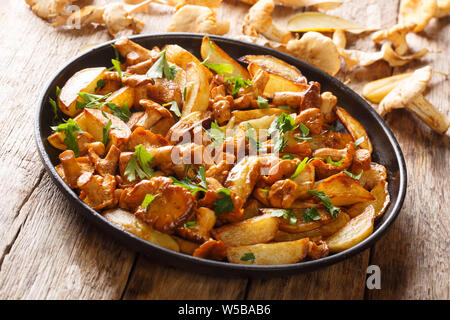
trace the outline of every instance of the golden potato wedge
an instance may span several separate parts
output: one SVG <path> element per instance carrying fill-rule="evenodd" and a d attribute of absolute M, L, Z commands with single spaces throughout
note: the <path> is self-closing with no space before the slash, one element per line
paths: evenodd
<path fill-rule="evenodd" d="M 227 76 L 234 76 L 236 77 L 240 75 L 243 79 L 248 80 L 250 77 L 248 72 L 242 65 L 232 58 L 215 43 L 205 36 L 202 41 L 200 50 L 203 61 L 208 58 L 208 63 L 213 64 L 228 64 L 233 67 L 233 71 L 231 74 L 227 74 Z"/>
<path fill-rule="evenodd" d="M 223 241 L 227 247 L 232 246 L 240 246 L 261 243 L 265 243 L 271 241 L 275 236 L 280 222 L 278 218 L 268 215 L 262 215 L 239 222 L 225 225 L 221 227 L 212 230 L 212 235 L 215 239 Z"/>
<path fill-rule="evenodd" d="M 351 205 L 357 203 L 375 200 L 374 196 L 367 190 L 362 187 L 358 182 L 343 172 L 341 172 L 325 179 L 320 182 L 317 187 L 317 191 L 323 191 L 330 199 L 332 203 L 336 206 L 344 206 Z"/>
<path fill-rule="evenodd" d="M 294 263 L 301 261 L 306 257 L 309 249 L 309 238 L 296 240 L 296 241 L 272 243 L 251 245 L 250 246 L 228 247 L 227 250 L 227 255 L 228 261 L 232 263 L 243 264 L 266 265 L 278 265 Z"/>
<path fill-rule="evenodd" d="M 336 107 L 336 113 L 339 119 L 355 141 L 361 138 L 364 138 L 364 141 L 358 146 L 368 150 L 371 154 L 373 149 L 370 139 L 363 126 L 345 110 L 340 107 Z"/>
<path fill-rule="evenodd" d="M 267 72 L 284 78 L 297 83 L 306 83 L 306 79 L 299 70 L 295 67 L 285 62 L 270 55 L 247 55 L 240 58 L 239 60 L 245 62 L 249 64 L 253 63 L 261 67 Z"/>
<path fill-rule="evenodd" d="M 324 224 L 317 228 L 307 231 L 295 233 L 290 233 L 283 231 L 279 230 L 276 235 L 274 241 L 290 241 L 304 238 L 309 237 L 309 238 L 318 237 L 326 237 L 331 235 L 335 233 L 345 225 L 350 219 L 349 215 L 341 210 L 336 219 L 334 219 L 329 223 Z"/>
<path fill-rule="evenodd" d="M 337 232 L 325 240 L 329 248 L 330 252 L 340 252 L 352 247 L 359 243 L 369 236 L 373 231 L 373 227 L 375 215 L 375 211 L 372 205 L 369 205 L 361 214 L 356 217 L 351 219 L 344 227 Z"/>
<path fill-rule="evenodd" d="M 259 209 L 262 205 L 258 200 L 254 199 L 250 199 L 244 208 L 244 213 L 242 217 L 241 216 L 241 220 L 244 220 L 252 218 L 257 216 L 260 215 L 259 210 Z"/>
<path fill-rule="evenodd" d="M 129 109 L 133 106 L 135 98 L 134 92 L 134 88 L 126 86 L 119 89 L 111 94 L 106 101 L 110 103 L 114 103 L 118 105 L 118 106 L 122 106 L 126 103 Z M 106 107 L 104 111 L 109 111 Z"/>
<path fill-rule="evenodd" d="M 167 45 L 163 48 L 166 50 L 166 57 L 167 61 L 176 65 L 182 69 L 186 70 L 188 64 L 193 63 L 203 70 L 207 76 L 208 79 L 211 79 L 213 75 L 209 69 L 202 65 L 199 59 L 191 53 L 180 46 L 173 44 L 171 45 Z"/>
<path fill-rule="evenodd" d="M 236 125 L 244 121 L 256 119 L 259 119 L 265 116 L 280 115 L 284 112 L 286 112 L 286 111 L 282 109 L 272 108 L 269 108 L 265 109 L 257 109 L 240 111 L 235 111 L 231 114 L 234 118 L 234 122 L 233 120 L 234 125 Z"/>
<path fill-rule="evenodd" d="M 263 95 L 269 97 L 273 96 L 275 92 L 303 92 L 305 91 L 310 87 L 306 84 L 302 83 L 298 83 L 282 77 L 276 74 L 268 73 L 269 79 L 264 89 Z M 252 77 L 260 70 L 265 70 L 255 63 L 251 63 L 248 67 L 248 71 Z"/>
<path fill-rule="evenodd" d="M 73 117 L 81 112 L 81 110 L 76 109 L 76 101 L 82 101 L 78 94 L 80 92 L 84 92 L 93 93 L 97 86 L 97 82 L 103 78 L 106 68 L 102 67 L 96 68 L 88 68 L 81 70 L 76 73 L 66 82 L 61 91 L 58 104 L 61 111 L 68 116 Z"/>
<path fill-rule="evenodd" d="M 187 254 L 192 255 L 194 252 L 200 245 L 201 244 L 197 243 L 183 239 L 179 237 L 175 236 L 170 236 L 178 243 L 180 250 L 180 252 Z"/>
<path fill-rule="evenodd" d="M 375 214 L 376 218 L 380 217 L 386 210 L 390 202 L 390 196 L 388 190 L 388 183 L 383 180 L 374 187 L 370 192 L 375 198 L 375 200 L 367 202 L 355 204 L 348 209 L 347 213 L 353 218 L 359 215 L 370 205 L 374 206 Z"/>
<path fill-rule="evenodd" d="M 207 73 L 204 70 L 203 66 L 200 66 L 194 63 L 188 63 L 186 69 L 186 96 L 182 111 L 182 118 L 186 117 L 193 112 L 198 111 L 203 112 L 207 110 L 209 102 L 209 82 Z"/>
<path fill-rule="evenodd" d="M 104 217 L 111 222 L 119 226 L 126 231 L 131 233 L 141 238 L 158 245 L 171 250 L 175 251 L 180 252 L 180 247 L 176 241 L 170 235 L 157 231 L 153 229 L 148 225 L 140 220 L 133 214 L 125 210 L 118 208 L 114 209 L 106 210 L 103 214 Z"/>
<path fill-rule="evenodd" d="M 102 141 L 103 135 L 103 129 L 107 124 L 110 119 L 112 123 L 111 128 L 109 133 L 110 139 L 110 144 L 115 144 L 113 145 L 119 146 L 127 142 L 128 138 L 131 134 L 131 131 L 125 122 L 124 122 L 116 116 L 112 114 L 108 114 L 108 119 L 104 116 L 102 111 L 97 109 L 91 109 L 85 108 L 81 114 L 74 119 L 75 123 L 76 121 L 81 129 L 89 133 L 94 137 L 96 141 Z"/>
<path fill-rule="evenodd" d="M 257 180 L 260 175 L 261 161 L 260 157 L 256 156 L 250 156 L 244 158 L 237 163 L 230 171 L 226 180 L 224 186 L 234 193 L 235 193 L 238 198 L 244 202 L 245 202 L 252 192 Z"/>

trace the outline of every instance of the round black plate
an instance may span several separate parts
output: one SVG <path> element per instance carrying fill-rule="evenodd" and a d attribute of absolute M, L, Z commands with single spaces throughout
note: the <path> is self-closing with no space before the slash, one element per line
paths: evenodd
<path fill-rule="evenodd" d="M 163 248 L 141 239 L 121 229 L 104 218 L 81 201 L 77 196 L 63 181 L 53 167 L 58 163 L 58 151 L 49 144 L 46 139 L 51 133 L 52 113 L 48 103 L 48 98 L 54 95 L 56 86 L 62 86 L 75 72 L 88 67 L 109 66 L 114 55 L 112 41 L 91 49 L 72 60 L 57 73 L 49 82 L 38 103 L 35 122 L 35 131 L 39 152 L 46 169 L 58 186 L 76 207 L 78 211 L 101 228 L 132 248 L 152 257 L 156 261 L 194 271 L 220 275 L 265 276 L 278 276 L 314 270 L 343 260 L 358 253 L 372 245 L 381 237 L 392 224 L 400 211 L 406 192 L 406 168 L 402 152 L 393 134 L 378 114 L 357 94 L 338 80 L 305 62 L 272 49 L 222 37 L 212 36 L 210 37 L 231 56 L 236 59 L 246 54 L 263 55 L 272 55 L 297 67 L 310 80 L 318 81 L 321 85 L 322 91 L 330 91 L 338 97 L 338 104 L 343 107 L 365 127 L 374 147 L 372 159 L 387 168 L 391 203 L 382 217 L 376 224 L 373 234 L 357 245 L 343 252 L 317 260 L 286 265 L 264 266 L 240 265 L 197 258 Z M 202 35 L 182 33 L 170 33 L 167 34 L 133 36 L 132 40 L 148 48 L 155 46 L 161 47 L 167 44 L 177 44 L 190 51 L 198 57 Z"/>

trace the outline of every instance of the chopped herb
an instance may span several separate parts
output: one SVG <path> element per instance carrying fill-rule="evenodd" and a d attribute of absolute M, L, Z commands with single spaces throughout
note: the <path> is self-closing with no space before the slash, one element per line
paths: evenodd
<path fill-rule="evenodd" d="M 257 150 L 255 151 L 259 151 L 260 147 L 260 143 L 257 139 L 256 132 L 253 126 L 249 123 L 247 123 L 247 126 L 246 137 L 248 140 L 251 146 Z"/>
<path fill-rule="evenodd" d="M 183 226 L 185 228 L 192 227 L 190 226 L 195 226 L 196 224 L 196 222 L 194 221 L 188 221 L 190 222 L 186 222 Z"/>
<path fill-rule="evenodd" d="M 199 185 L 204 188 L 207 189 L 206 172 L 205 166 L 204 165 L 200 167 L 199 166 L 197 173 L 195 177 L 200 180 Z"/>
<path fill-rule="evenodd" d="M 257 100 L 257 104 L 259 108 L 264 109 L 269 108 L 269 105 L 268 100 L 261 96 L 258 96 Z"/>
<path fill-rule="evenodd" d="M 211 42 L 208 37 L 209 45 L 209 52 L 207 58 L 200 64 L 205 65 L 205 66 L 219 74 L 229 74 L 233 73 L 234 69 L 233 65 L 227 64 L 223 64 L 209 63 L 208 61 L 214 49 L 212 42 Z"/>
<path fill-rule="evenodd" d="M 329 213 L 330 213 L 333 218 L 336 218 L 338 213 L 340 212 L 340 209 L 339 208 L 334 206 L 331 201 L 329 197 L 322 191 L 312 190 L 310 190 L 307 192 L 319 198 Z"/>
<path fill-rule="evenodd" d="M 209 134 L 214 143 L 215 146 L 222 145 L 225 139 L 225 133 L 219 126 L 216 120 L 215 121 L 211 123 L 211 128 L 209 132 Z"/>
<path fill-rule="evenodd" d="M 160 57 L 152 66 L 148 71 L 147 73 L 147 77 L 152 78 L 165 78 L 168 80 L 172 80 L 175 78 L 177 71 L 177 67 L 173 65 L 171 66 L 170 67 L 166 59 L 166 52 L 164 49 L 161 53 Z"/>
<path fill-rule="evenodd" d="M 79 155 L 79 147 L 77 139 L 75 133 L 79 133 L 80 134 L 84 133 L 75 121 L 71 118 L 70 117 L 67 121 L 65 120 L 64 119 L 65 123 L 60 124 L 56 127 L 52 127 L 53 130 L 57 132 L 63 132 L 65 135 L 64 142 L 68 149 L 72 150 L 77 158 Z"/>
<path fill-rule="evenodd" d="M 353 173 L 346 171 L 348 170 L 343 171 L 350 177 L 355 180 L 360 180 L 361 177 L 363 173 L 363 170 L 361 170 L 361 172 L 357 175 L 351 174 Z"/>
<path fill-rule="evenodd" d="M 261 189 L 259 190 L 265 193 L 269 193 L 269 190 L 267 189 Z"/>
<path fill-rule="evenodd" d="M 186 100 L 187 88 L 188 87 L 184 87 L 183 92 L 183 100 Z"/>
<path fill-rule="evenodd" d="M 101 90 L 106 86 L 107 82 L 105 79 L 101 79 L 97 81 L 96 87 L 94 91 L 94 92 L 98 92 L 96 91 Z"/>
<path fill-rule="evenodd" d="M 278 106 L 279 109 L 287 110 L 288 112 L 292 112 L 292 108 L 288 106 Z"/>
<path fill-rule="evenodd" d="M 128 180 L 132 182 L 136 179 L 136 173 L 141 180 L 145 178 L 150 179 L 153 174 L 153 169 L 149 167 L 153 159 L 154 155 L 149 153 L 141 143 L 135 147 L 135 151 L 132 156 L 128 163 L 124 173 Z"/>
<path fill-rule="evenodd" d="M 345 158 L 340 159 L 342 160 L 337 161 L 333 161 L 329 155 L 326 160 L 326 163 L 329 164 L 334 165 L 332 166 L 340 167 L 342 164 Z"/>
<path fill-rule="evenodd" d="M 296 128 L 295 124 L 295 120 L 289 115 L 283 112 L 283 113 L 274 120 L 271 125 L 268 131 L 269 136 L 277 132 L 281 134 L 294 130 Z"/>
<path fill-rule="evenodd" d="M 308 208 L 303 211 L 303 219 L 305 222 L 309 222 L 321 220 L 322 219 L 320 215 L 315 207 L 311 207 L 313 208 Z"/>
<path fill-rule="evenodd" d="M 224 213 L 228 212 L 232 212 L 234 209 L 234 205 L 231 198 L 230 190 L 226 188 L 223 188 L 219 190 L 218 189 L 217 194 L 222 197 L 216 199 L 214 202 L 214 209 L 216 216 L 218 216 Z"/>
<path fill-rule="evenodd" d="M 121 80 L 122 78 L 122 73 L 121 69 L 120 60 L 112 59 L 111 60 L 111 61 L 114 67 L 118 73 L 120 78 Z"/>
<path fill-rule="evenodd" d="M 271 210 L 271 215 L 277 217 L 281 217 L 287 220 L 289 220 L 289 224 L 294 225 L 296 225 L 298 219 L 297 218 L 297 217 L 292 209 L 274 209 L 276 210 Z"/>
<path fill-rule="evenodd" d="M 126 101 L 122 106 L 122 107 L 114 103 L 106 103 L 106 106 L 110 109 L 112 113 L 123 121 L 126 122 L 130 118 L 131 114 L 130 110 L 129 109 L 128 104 Z"/>
<path fill-rule="evenodd" d="M 120 56 L 118 51 L 114 44 L 111 44 L 112 47 L 114 51 L 115 59 L 116 60 L 120 60 Z"/>
<path fill-rule="evenodd" d="M 310 131 L 308 127 L 302 123 L 300 123 L 299 126 L 299 128 L 301 132 L 302 137 L 307 137 L 309 135 Z"/>
<path fill-rule="evenodd" d="M 113 93 L 109 93 L 105 95 L 97 95 L 85 92 L 79 92 L 77 95 L 85 101 L 81 101 L 77 100 L 76 103 L 76 109 L 81 110 L 85 109 L 83 108 L 101 109 L 106 102 L 106 100 Z"/>
<path fill-rule="evenodd" d="M 111 122 L 110 118 L 107 124 L 107 125 L 102 128 L 103 132 L 103 135 L 102 142 L 105 147 L 108 145 L 110 140 L 109 135 L 110 129 L 112 124 L 112 120 Z"/>
<path fill-rule="evenodd" d="M 273 140 L 274 140 L 274 150 L 275 152 L 279 152 L 283 151 L 287 143 L 287 139 L 283 136 L 285 135 L 281 136 L 277 135 L 278 136 L 275 136 Z"/>
<path fill-rule="evenodd" d="M 282 156 L 282 159 L 287 160 L 293 160 L 294 158 L 292 154 L 286 154 Z"/>
<path fill-rule="evenodd" d="M 232 95 L 235 99 L 236 97 L 240 88 L 243 88 L 251 86 L 252 84 L 250 80 L 244 80 L 241 75 L 236 76 L 238 77 L 231 76 L 233 77 L 227 77 L 225 80 L 231 84 L 232 85 L 233 85 L 232 91 Z"/>
<path fill-rule="evenodd" d="M 252 261 L 250 262 L 255 263 L 256 259 L 253 253 L 249 252 L 250 253 L 246 253 L 239 259 L 242 261 Z"/>
<path fill-rule="evenodd" d="M 290 179 L 293 180 L 297 177 L 306 166 L 308 163 L 309 158 L 307 157 L 306 157 L 300 162 L 298 162 L 297 167 L 294 173 L 293 174 Z"/>
<path fill-rule="evenodd" d="M 147 209 L 149 204 L 160 194 L 154 195 L 150 194 L 146 194 L 144 199 L 141 205 L 143 208 Z"/>
<path fill-rule="evenodd" d="M 173 101 L 162 105 L 163 107 L 171 105 L 169 106 L 172 106 L 168 109 L 173 112 L 176 116 L 181 117 L 181 114 L 180 110 L 176 101 Z"/>
<path fill-rule="evenodd" d="M 58 118 L 58 108 L 59 110 L 58 103 L 60 102 L 58 102 L 61 91 L 61 90 L 58 85 L 56 88 L 56 100 L 53 100 L 50 96 L 49 98 L 49 102 L 51 106 L 54 116 L 54 120 L 57 120 Z"/>
<path fill-rule="evenodd" d="M 335 125 L 333 124 L 331 124 L 328 130 L 329 131 L 335 131 Z"/>
<path fill-rule="evenodd" d="M 208 185 L 207 187 L 205 168 L 206 167 L 202 166 L 197 170 L 195 177 L 201 181 L 199 183 L 195 183 L 192 179 L 187 176 L 181 180 L 179 180 L 174 177 L 170 177 L 175 185 L 182 187 L 188 190 L 194 195 L 199 191 L 206 192 L 207 192 Z M 192 166 L 188 166 L 186 169 L 186 173 L 188 172 L 191 167 Z"/>
<path fill-rule="evenodd" d="M 355 148 L 356 148 L 365 141 L 365 139 L 363 135 L 362 137 L 358 138 L 354 143 Z"/>

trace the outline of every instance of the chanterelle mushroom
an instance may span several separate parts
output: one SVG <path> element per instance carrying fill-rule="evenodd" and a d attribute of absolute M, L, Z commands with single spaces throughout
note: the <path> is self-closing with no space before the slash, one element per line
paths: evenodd
<path fill-rule="evenodd" d="M 437 4 L 436 0 L 402 0 L 400 4 L 399 14 L 400 18 L 400 23 L 405 25 L 410 24 L 415 24 L 414 32 L 419 32 L 423 30 L 434 15 L 437 8 Z"/>
<path fill-rule="evenodd" d="M 208 34 L 225 35 L 229 30 L 231 24 L 227 21 L 218 21 L 216 17 L 216 12 L 208 7 L 193 5 L 186 5 L 177 10 L 176 12 L 172 17 L 171 23 L 167 29 L 170 32 L 191 32 Z"/>
<path fill-rule="evenodd" d="M 426 66 L 415 71 L 412 75 L 401 82 L 380 102 L 378 111 L 382 116 L 394 109 L 406 108 L 415 114 L 429 126 L 438 133 L 443 134 L 446 132 L 450 124 L 447 118 L 442 114 L 422 95 L 426 88 L 427 84 L 430 80 L 432 75 L 432 70 L 430 66 Z"/>
<path fill-rule="evenodd" d="M 375 43 L 377 43 L 383 40 L 389 40 L 393 45 L 395 49 L 395 52 L 401 55 L 405 54 L 408 50 L 408 46 L 406 40 L 406 35 L 414 30 L 416 26 L 415 24 L 411 24 L 405 25 L 397 24 L 390 28 L 383 30 L 378 31 L 373 34 L 372 39 Z"/>
<path fill-rule="evenodd" d="M 38 16 L 44 19 L 51 19 L 55 18 L 62 13 L 65 7 L 71 3 L 75 0 L 24 0 L 30 7 L 33 12 Z"/>
<path fill-rule="evenodd" d="M 444 17 L 450 14 L 450 0 L 437 0 L 437 7 L 434 16 L 439 18 Z"/>
<path fill-rule="evenodd" d="M 290 32 L 281 30 L 273 23 L 271 16 L 275 6 L 273 0 L 260 0 L 250 8 L 248 14 L 244 17 L 243 32 L 244 34 L 250 36 L 257 37 L 258 34 L 261 34 L 270 40 L 276 41 L 282 43 L 287 43 L 290 38 Z"/>

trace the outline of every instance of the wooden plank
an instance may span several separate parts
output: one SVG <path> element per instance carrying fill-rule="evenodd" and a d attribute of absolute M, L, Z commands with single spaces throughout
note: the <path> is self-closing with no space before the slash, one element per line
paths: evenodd
<path fill-rule="evenodd" d="M 408 190 L 403 208 L 391 231 L 375 246 L 371 263 L 381 266 L 381 290 L 368 290 L 367 297 L 371 299 L 449 299 L 450 295 L 449 285 L 450 281 L 449 263 L 450 249 L 449 231 L 450 221 L 450 197 L 448 183 L 450 144 L 449 133 L 443 137 L 436 134 L 409 112 L 404 109 L 392 113 L 387 119 L 389 125 L 395 134 L 405 155 L 408 171 Z M 398 73 L 413 70 L 428 63 L 437 71 L 449 74 L 450 36 L 449 17 L 445 19 L 433 19 L 424 32 L 417 35 L 412 34 L 408 35 L 408 42 L 414 51 L 427 47 L 431 52 L 422 61 L 394 71 Z M 448 80 L 438 74 L 434 74 L 426 96 L 436 107 L 448 117 L 450 116 L 448 104 L 449 92 Z"/>
<path fill-rule="evenodd" d="M 119 299 L 126 284 L 135 256 L 134 252 L 117 244 L 80 216 L 73 207 L 69 205 L 66 198 L 56 188 L 46 173 L 41 184 L 34 191 L 21 210 L 21 214 L 28 217 L 10 251 L 5 257 L 0 271 L 0 299 Z"/>

